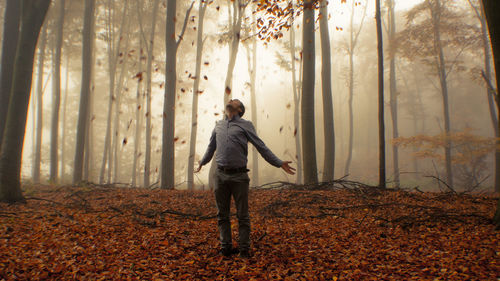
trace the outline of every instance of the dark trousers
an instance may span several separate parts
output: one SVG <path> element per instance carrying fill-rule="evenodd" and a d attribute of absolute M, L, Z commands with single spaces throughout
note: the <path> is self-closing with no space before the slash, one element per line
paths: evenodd
<path fill-rule="evenodd" d="M 231 195 L 234 199 L 237 211 L 239 236 L 238 245 L 240 250 L 249 249 L 250 247 L 250 221 L 248 209 L 248 202 L 249 180 L 248 174 L 244 172 L 242 173 L 228 174 L 218 169 L 216 173 L 215 196 L 218 211 L 217 215 L 221 246 L 224 248 L 228 248 L 232 247 L 230 216 Z"/>

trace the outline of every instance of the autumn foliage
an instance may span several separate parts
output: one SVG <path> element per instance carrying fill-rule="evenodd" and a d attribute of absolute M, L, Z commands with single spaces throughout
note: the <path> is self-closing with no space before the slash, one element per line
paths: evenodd
<path fill-rule="evenodd" d="M 218 254 L 218 245 L 213 192 L 190 192 L 182 191 L 108 188 L 92 186 L 82 187 L 30 187 L 25 192 L 27 204 L 0 205 L 0 279 L 13 280 L 69 279 L 108 280 L 308 280 L 431 280 L 438 279 L 469 280 L 496 280 L 500 271 L 499 244 L 500 233 L 495 231 L 491 221 L 497 199 L 487 196 L 457 195 L 441 193 L 419 193 L 400 190 L 392 191 L 341 182 L 337 184 L 316 187 L 283 186 L 279 189 L 251 190 L 250 199 L 253 256 L 247 260 L 235 256 L 228 259 Z M 236 238 L 236 220 L 233 215 L 233 233 Z"/>

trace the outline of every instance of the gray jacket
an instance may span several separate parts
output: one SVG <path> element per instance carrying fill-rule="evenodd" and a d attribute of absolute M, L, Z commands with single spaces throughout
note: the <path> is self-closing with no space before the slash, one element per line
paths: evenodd
<path fill-rule="evenodd" d="M 215 127 L 212 133 L 208 147 L 199 165 L 205 165 L 211 160 L 215 151 L 217 150 L 216 159 L 217 165 L 229 168 L 239 168 L 246 167 L 247 163 L 248 147 L 248 142 L 252 143 L 265 160 L 275 167 L 281 167 L 283 162 L 275 155 L 271 151 L 257 135 L 254 127 L 251 121 L 243 119 L 236 115 L 230 121 L 226 118 L 217 122 Z"/>

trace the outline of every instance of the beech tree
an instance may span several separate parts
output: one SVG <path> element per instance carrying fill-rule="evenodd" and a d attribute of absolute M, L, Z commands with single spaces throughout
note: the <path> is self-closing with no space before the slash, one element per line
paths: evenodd
<path fill-rule="evenodd" d="M 81 92 L 79 108 L 79 114 L 77 128 L 76 144 L 73 177 L 73 183 L 77 183 L 82 181 L 84 161 L 85 145 L 87 124 L 89 121 L 89 109 L 90 105 L 89 103 L 91 76 L 92 55 L 93 43 L 92 37 L 94 24 L 94 20 L 95 0 L 85 0 L 84 22 L 83 31 L 82 71 L 81 88 Z"/>
<path fill-rule="evenodd" d="M 63 32 L 65 8 L 65 0 L 58 0 L 58 16 L 56 26 L 56 32 L 53 59 L 53 63 L 52 92 L 52 107 L 50 153 L 50 171 L 49 180 L 54 183 L 57 180 L 58 172 L 58 143 L 59 121 L 59 115 L 61 91 L 61 57 L 63 38 Z"/>
<path fill-rule="evenodd" d="M 330 42 L 330 38 L 328 24 L 328 1 L 322 0 L 320 3 L 320 26 L 322 61 L 321 81 L 322 81 L 323 106 L 324 126 L 324 157 L 323 176 L 322 180 L 326 182 L 334 180 L 335 162 L 335 142 L 334 119 L 334 114 L 332 92 L 331 58 Z"/>
<path fill-rule="evenodd" d="M 163 113 L 162 140 L 161 177 L 161 189 L 173 189 L 175 182 L 174 174 L 175 170 L 174 160 L 175 146 L 174 136 L 175 130 L 175 107 L 177 74 L 176 69 L 176 61 L 177 51 L 185 31 L 191 10 L 194 4 L 194 1 L 187 10 L 182 29 L 177 39 L 175 30 L 176 16 L 176 10 L 177 0 L 169 0 L 167 3 L 166 30 L 166 62 L 165 85 Z"/>
<path fill-rule="evenodd" d="M 28 106 L 30 98 L 30 93 L 32 77 L 34 55 L 39 33 L 50 4 L 50 0 L 22 0 L 21 5 L 20 28 L 14 63 L 8 110 L 2 143 L 0 153 L 0 201 L 5 202 L 25 201 L 21 191 L 20 174 L 22 153 Z"/>
<path fill-rule="evenodd" d="M 486 17 L 489 29 L 490 37 L 493 53 L 494 62 L 494 66 L 496 71 L 497 95 L 498 95 L 498 89 L 500 89 L 500 2 L 495 0 L 483 0 L 484 10 Z M 497 209 L 493 220 L 497 229 L 500 229 L 500 199 L 498 200 Z M 495 168 L 496 169 L 495 186 L 497 191 L 500 190 L 500 181 L 499 174 L 500 166 L 498 162 Z M 500 150 L 500 140 L 497 140 L 497 150 Z M 498 112 L 499 115 L 498 120 L 500 120 L 500 109 Z"/>
<path fill-rule="evenodd" d="M 191 123 L 190 148 L 188 158 L 187 182 L 189 190 L 193 190 L 194 186 L 194 165 L 196 150 L 196 145 L 198 122 L 198 97 L 200 93 L 199 86 L 200 82 L 201 70 L 201 63 L 203 50 L 203 46 L 206 38 L 203 37 L 204 19 L 206 10 L 208 3 L 206 0 L 199 0 L 198 13 L 197 41 L 196 52 L 195 78 L 193 84 L 193 95 L 192 102 Z"/>
<path fill-rule="evenodd" d="M 17 0 L 7 0 L 5 9 L 3 33 L 2 46 L 2 52 L 0 72 L 0 149 L 1 147 L 2 139 L 4 131 L 10 97 L 10 92 L 12 84 L 13 74 L 14 59 L 16 54 L 19 32 L 21 9 L 21 1 Z"/>

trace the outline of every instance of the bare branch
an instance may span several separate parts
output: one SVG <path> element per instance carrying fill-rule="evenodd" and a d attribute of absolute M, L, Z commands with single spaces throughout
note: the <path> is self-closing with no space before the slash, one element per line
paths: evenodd
<path fill-rule="evenodd" d="M 190 13 L 194 5 L 195 1 L 193 1 L 187 11 L 186 14 L 183 25 L 182 30 L 179 36 L 179 38 L 176 43 L 176 47 L 177 49 L 179 45 L 182 40 L 184 34 L 186 29 Z"/>

